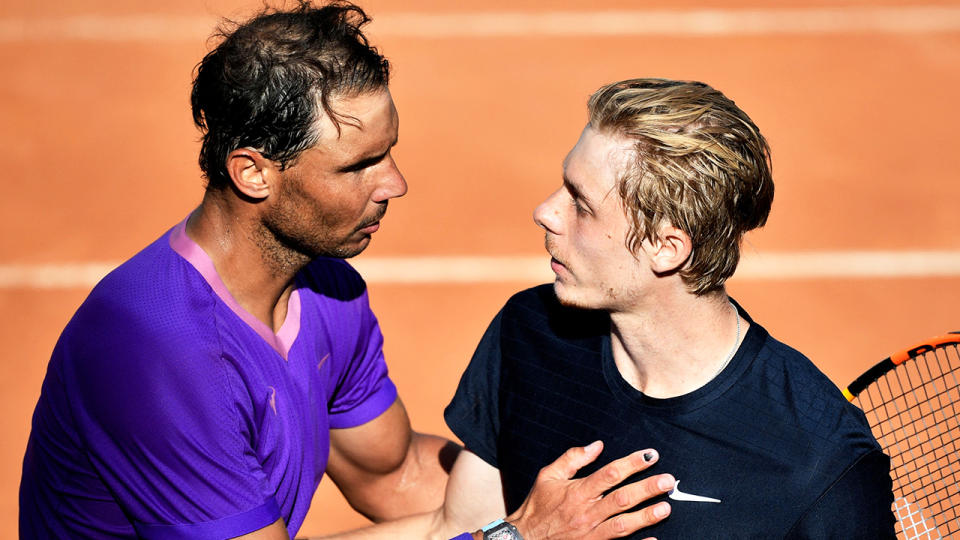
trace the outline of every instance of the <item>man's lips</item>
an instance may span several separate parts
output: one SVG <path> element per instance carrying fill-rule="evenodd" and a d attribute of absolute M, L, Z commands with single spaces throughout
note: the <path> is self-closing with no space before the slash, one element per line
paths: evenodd
<path fill-rule="evenodd" d="M 559 276 L 561 270 L 569 273 L 564 264 L 554 256 L 555 251 L 555 247 L 550 235 L 546 233 L 544 240 L 544 247 L 551 259 L 550 264 L 552 271 Z"/>
<path fill-rule="evenodd" d="M 380 225 L 380 221 L 377 221 L 360 229 L 359 232 L 366 234 L 371 234 L 375 232 L 379 229 Z"/>
<path fill-rule="evenodd" d="M 359 232 L 365 234 L 371 234 L 377 231 L 380 226 L 380 222 L 385 215 L 386 211 L 386 205 L 384 205 L 377 213 L 373 220 L 363 224 L 356 230 Z"/>

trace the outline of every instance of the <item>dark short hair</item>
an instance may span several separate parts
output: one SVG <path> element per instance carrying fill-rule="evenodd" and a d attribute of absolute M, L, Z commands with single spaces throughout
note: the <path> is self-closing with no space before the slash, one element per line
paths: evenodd
<path fill-rule="evenodd" d="M 589 100 L 590 125 L 596 130 L 631 139 L 634 147 L 634 163 L 619 178 L 618 189 L 631 227 L 627 239 L 628 247 L 636 254 L 643 239 L 653 240 L 661 224 L 671 224 L 690 235 L 693 247 L 689 264 L 679 272 L 689 291 L 699 295 L 718 290 L 734 272 L 739 261 L 741 240 L 746 232 L 764 225 L 771 209 L 774 194 L 769 145 L 753 121 L 735 103 L 720 92 L 701 82 L 657 79 L 632 79 L 609 84 L 598 90 Z"/>
<path fill-rule="evenodd" d="M 248 147 L 256 149 L 268 159 L 278 162 L 282 170 L 318 140 L 317 122 L 321 110 L 332 119 L 338 131 L 345 118 L 331 108 L 330 101 L 333 96 L 349 97 L 387 87 L 389 80 L 389 62 L 368 42 L 360 28 L 370 20 L 361 8 L 346 2 L 334 2 L 317 8 L 307 1 L 300 1 L 295 9 L 282 11 L 268 8 L 244 23 L 225 22 L 214 35 L 222 40 L 196 67 L 191 96 L 194 122 L 203 134 L 199 162 L 207 181 L 207 189 L 220 189 L 231 183 L 225 166 L 226 156 L 234 149 Z"/>

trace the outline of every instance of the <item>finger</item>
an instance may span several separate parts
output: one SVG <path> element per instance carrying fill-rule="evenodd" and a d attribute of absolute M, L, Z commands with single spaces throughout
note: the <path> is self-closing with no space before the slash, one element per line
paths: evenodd
<path fill-rule="evenodd" d="M 659 457 L 658 453 L 652 449 L 638 451 L 613 461 L 596 471 L 584 479 L 584 486 L 591 495 L 598 496 L 624 481 L 628 477 L 646 469 L 657 461 Z"/>
<path fill-rule="evenodd" d="M 590 534 L 591 538 L 619 538 L 655 524 L 670 515 L 671 508 L 668 502 L 660 502 L 654 505 L 636 511 L 617 515 L 603 522 Z"/>
<path fill-rule="evenodd" d="M 654 497 L 669 492 L 676 484 L 675 478 L 669 474 L 660 474 L 623 486 L 607 494 L 592 510 L 600 513 L 595 516 L 600 521 L 605 520 L 611 516 L 624 512 Z"/>
<path fill-rule="evenodd" d="M 569 449 L 555 461 L 541 470 L 540 477 L 555 479 L 569 479 L 573 477 L 579 469 L 594 461 L 602 451 L 603 445 L 602 441 L 595 441 L 589 445 L 582 447 L 574 447 Z"/>

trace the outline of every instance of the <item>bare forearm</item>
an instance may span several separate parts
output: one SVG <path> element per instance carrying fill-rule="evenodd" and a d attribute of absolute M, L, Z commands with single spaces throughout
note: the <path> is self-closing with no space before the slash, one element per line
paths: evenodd
<path fill-rule="evenodd" d="M 433 511 L 444 504 L 445 490 L 454 461 L 461 450 L 460 446 L 442 437 L 414 432 L 408 461 L 396 482 L 392 486 L 386 519 L 392 519 L 413 514 Z"/>
<path fill-rule="evenodd" d="M 456 525 L 444 522 L 442 511 L 437 511 L 414 515 L 393 521 L 381 523 L 365 528 L 319 537 L 314 537 L 307 540 L 393 540 L 399 538 L 410 538 L 436 540 L 446 540 L 464 531 L 457 529 Z"/>
<path fill-rule="evenodd" d="M 497 517 L 503 517 L 505 513 L 502 497 L 498 471 L 468 451 L 460 451 L 456 446 L 457 458 L 452 468 L 446 464 L 446 453 L 450 452 L 450 448 L 444 440 L 437 437 L 417 436 L 417 443 L 411 446 L 423 451 L 426 455 L 443 456 L 441 466 L 444 471 L 450 468 L 450 475 L 445 488 L 446 492 L 442 507 L 429 512 L 412 515 L 395 521 L 380 523 L 371 527 L 324 537 L 323 540 L 366 540 L 408 538 L 446 540 L 467 531 L 474 531 Z"/>
<path fill-rule="evenodd" d="M 375 522 L 393 520 L 406 516 L 434 511 L 443 504 L 444 492 L 452 464 L 460 450 L 459 446 L 443 438 L 427 434 L 413 433 L 409 449 L 401 466 L 389 474 L 370 475 L 365 479 L 348 483 L 338 482 L 338 486 L 356 510 Z"/>

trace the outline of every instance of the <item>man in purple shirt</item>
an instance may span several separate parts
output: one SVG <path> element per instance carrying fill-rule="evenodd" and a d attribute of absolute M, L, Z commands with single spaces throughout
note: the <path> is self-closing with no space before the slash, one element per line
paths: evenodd
<path fill-rule="evenodd" d="M 402 196 L 408 188 L 390 153 L 398 134 L 398 116 L 388 89 L 389 66 L 359 31 L 368 18 L 358 7 L 340 4 L 317 8 L 304 4 L 288 12 L 269 11 L 221 35 L 223 41 L 199 64 L 192 92 L 193 118 L 203 134 L 200 164 L 208 184 L 202 203 L 194 212 L 99 283 L 66 327 L 52 355 L 25 456 L 20 495 L 22 538 L 154 538 L 159 539 L 290 538 L 299 530 L 321 476 L 327 472 L 354 507 L 377 522 L 441 507 L 451 462 L 462 470 L 478 460 L 443 438 L 414 433 L 383 360 L 381 335 L 361 278 L 343 259 L 361 253 L 379 227 L 390 199 Z M 622 479 L 651 465 L 657 453 L 647 450 L 614 462 L 587 478 L 571 480 L 576 470 L 599 455 L 599 445 L 571 450 L 543 472 L 515 526 L 522 531 L 549 530 L 574 536 L 616 537 L 662 518 L 651 509 L 622 513 L 673 485 L 663 474 L 602 495 Z M 440 517 L 408 520 L 347 536 L 416 537 L 473 530 L 504 511 L 481 504 L 490 494 L 465 492 L 462 481 Z"/>

